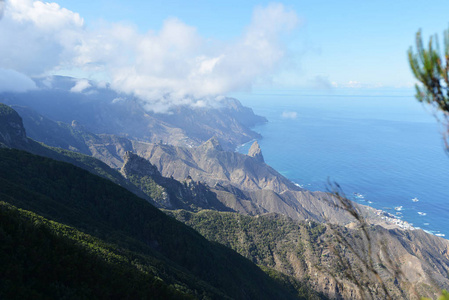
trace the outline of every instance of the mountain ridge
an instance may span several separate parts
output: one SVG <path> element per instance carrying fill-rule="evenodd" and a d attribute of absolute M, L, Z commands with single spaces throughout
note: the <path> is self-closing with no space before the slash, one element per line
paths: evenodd
<path fill-rule="evenodd" d="M 206 296 L 223 299 L 228 297 L 242 299 L 260 298 L 271 299 L 281 297 L 291 299 L 296 298 L 254 265 L 239 255 L 224 247 L 208 242 L 195 231 L 165 215 L 146 201 L 109 181 L 72 165 L 13 149 L 0 149 L 0 181 L 2 198 L 12 205 L 35 213 L 49 219 L 75 228 L 104 241 L 143 255 L 153 262 L 147 267 L 162 268 L 166 280 L 178 277 L 182 283 L 183 273 L 192 275 L 183 283 L 196 289 L 204 291 Z M 206 282 L 210 287 L 201 287 L 202 282 Z"/>
<path fill-rule="evenodd" d="M 236 146 L 256 138 L 260 138 L 259 134 L 249 129 L 254 125 L 267 122 L 266 118 L 255 115 L 252 109 L 242 106 L 238 100 L 230 98 L 224 98 L 213 107 L 195 107 L 183 106 L 173 107 L 169 113 L 165 114 L 154 113 L 145 109 L 140 101 L 133 97 L 116 93 L 107 87 L 99 87 L 92 81 L 89 90 L 84 93 L 77 93 L 69 91 L 76 83 L 76 78 L 56 76 L 50 78 L 52 82 L 51 88 L 44 84 L 42 79 L 35 79 L 39 89 L 22 93 L 6 93 L 0 94 L 0 101 L 10 105 L 26 106 L 33 109 L 39 114 L 57 122 L 71 124 L 74 119 L 88 131 L 95 134 L 103 134 L 116 135 L 146 142 L 159 143 L 159 142 L 187 146 L 196 146 L 216 135 L 226 150 L 234 150 Z"/>
<path fill-rule="evenodd" d="M 207 209 L 223 210 L 223 206 L 228 210 L 250 215 L 257 219 L 262 215 L 275 212 L 288 216 L 295 221 L 333 223 L 347 226 L 349 231 L 355 226 L 351 217 L 346 210 L 338 208 L 338 202 L 327 193 L 305 191 L 296 186 L 281 175 L 259 160 L 252 156 L 227 152 L 220 144 L 219 140 L 215 137 L 205 142 L 200 147 L 194 148 L 174 146 L 161 143 L 154 144 L 135 140 L 130 141 L 132 150 L 140 156 L 134 158 L 139 161 L 126 176 L 130 177 L 136 172 L 138 176 L 133 184 L 141 189 L 148 187 L 147 201 L 155 201 L 151 193 L 155 187 L 167 191 L 176 186 L 180 192 L 181 197 L 174 196 L 172 200 L 178 200 L 177 205 L 170 201 L 171 209 L 182 208 L 194 212 Z M 429 260 L 431 264 L 440 266 L 436 275 L 443 286 L 448 285 L 440 276 L 447 267 L 447 242 L 445 247 L 439 244 L 438 249 L 439 253 L 435 253 L 430 256 L 439 257 L 436 261 Z M 407 259 L 414 261 L 417 266 L 419 261 L 429 259 L 430 252 L 425 247 L 420 249 L 415 246 L 407 249 L 415 254 L 406 254 Z M 336 286 L 333 282 L 328 280 L 323 282 L 321 277 L 313 280 L 326 294 L 331 285 Z M 393 234 L 388 234 L 396 244 L 403 236 L 419 236 L 420 232 L 399 231 L 396 239 Z M 362 209 L 368 219 L 379 223 L 383 216 L 377 216 L 378 211 Z M 149 163 L 153 164 L 151 172 L 144 171 L 139 175 L 139 166 L 145 163 L 142 157 L 148 159 Z M 202 192 L 208 194 L 220 207 L 211 207 L 209 201 L 199 201 Z M 425 263 L 421 264 L 427 269 L 419 273 L 428 274 L 435 274 Z M 428 238 L 430 244 L 435 244 L 438 238 L 425 235 L 423 239 Z M 166 207 L 163 202 L 153 202 L 161 207 Z M 205 186 L 201 187 L 201 181 L 208 183 L 209 187 Z M 324 278 L 330 274 L 321 273 Z M 155 173 L 155 165 L 160 173 Z M 399 262 L 404 258 L 396 257 Z M 324 246 L 321 242 L 319 250 Z M 80 128 L 81 133 L 86 129 Z M 262 168 L 265 172 L 258 172 Z M 341 231 L 345 227 L 338 227 Z M 275 179 L 270 181 L 270 176 Z"/>

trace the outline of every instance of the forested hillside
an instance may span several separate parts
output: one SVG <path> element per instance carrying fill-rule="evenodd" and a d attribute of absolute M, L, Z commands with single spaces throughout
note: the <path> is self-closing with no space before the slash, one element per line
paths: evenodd
<path fill-rule="evenodd" d="M 297 292 L 290 285 L 290 290 L 271 278 L 249 261 L 226 247 L 209 242 L 195 231 L 167 216 L 146 201 L 109 181 L 69 164 L 11 149 L 0 149 L 0 195 L 3 200 L 16 207 L 30 211 L 47 219 L 72 227 L 109 245 L 112 253 L 119 256 L 126 254 L 129 263 L 127 267 L 145 271 L 143 276 L 152 276 L 160 278 L 169 285 L 196 297 L 251 299 L 297 299 Z M 27 247 L 26 239 L 19 237 L 18 247 Z M 59 267 L 50 260 L 46 262 L 50 270 Z M 35 275 L 39 284 L 45 284 L 40 279 L 41 274 L 37 269 Z M 23 264 L 25 257 L 20 257 L 18 264 Z M 40 248 L 31 241 L 29 246 Z M 12 276 L 10 280 L 17 282 Z"/>

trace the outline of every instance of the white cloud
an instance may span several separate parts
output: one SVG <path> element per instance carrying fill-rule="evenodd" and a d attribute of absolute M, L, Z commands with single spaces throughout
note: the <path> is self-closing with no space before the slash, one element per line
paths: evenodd
<path fill-rule="evenodd" d="M 249 89 L 256 80 L 269 78 L 288 58 L 286 47 L 281 38 L 283 34 L 295 28 L 298 22 L 295 12 L 288 10 L 281 4 L 273 4 L 255 9 L 250 23 L 240 37 L 231 42 L 212 41 L 199 35 L 195 27 L 190 26 L 175 18 L 166 19 L 160 31 L 148 31 L 142 35 L 134 26 L 119 24 L 106 24 L 93 30 L 85 28 L 83 19 L 76 13 L 61 7 L 57 4 L 30 0 L 9 0 L 7 4 L 0 32 L 0 67 L 10 68 L 29 75 L 51 74 L 60 70 L 81 69 L 85 72 L 106 74 L 114 90 L 135 95 L 142 100 L 147 108 L 156 111 L 165 111 L 171 106 L 177 104 L 194 104 L 200 99 L 202 105 L 230 92 Z"/>
<path fill-rule="evenodd" d="M 287 119 L 296 119 L 297 117 L 297 112 L 291 111 L 284 111 L 281 116 L 282 118 Z"/>
<path fill-rule="evenodd" d="M 360 89 L 369 89 L 382 88 L 385 86 L 381 83 L 363 83 L 358 81 L 352 80 L 349 81 L 344 83 L 340 83 L 332 82 L 332 86 L 336 88 L 341 88 Z"/>
<path fill-rule="evenodd" d="M 20 23 L 33 23 L 36 27 L 46 31 L 57 31 L 62 28 L 63 29 L 70 27 L 78 27 L 83 26 L 84 21 L 78 14 L 64 8 L 62 8 L 56 3 L 52 3 L 29 0 L 9 0 L 10 9 L 8 11 L 12 19 Z"/>
<path fill-rule="evenodd" d="M 0 20 L 2 19 L 4 12 L 5 5 L 5 1 L 4 0 L 0 0 Z"/>
<path fill-rule="evenodd" d="M 22 0 L 8 0 L 4 9 L 4 16 L 1 21 L 0 32 L 0 67 L 12 69 L 30 76 L 42 75 L 44 72 L 49 71 L 63 64 L 65 59 L 71 60 L 70 56 L 71 49 L 75 46 L 83 32 L 83 21 L 79 15 L 61 7 L 54 3 L 45 3 L 40 1 Z"/>
<path fill-rule="evenodd" d="M 77 80 L 76 84 L 69 90 L 72 92 L 80 93 L 82 92 L 90 87 L 91 87 L 91 85 L 88 80 L 84 79 L 79 79 L 81 80 Z"/>
<path fill-rule="evenodd" d="M 31 90 L 36 88 L 35 82 L 25 75 L 18 72 L 14 70 L 8 69 L 4 69 L 0 68 L 0 92 L 24 92 L 28 90 Z"/>

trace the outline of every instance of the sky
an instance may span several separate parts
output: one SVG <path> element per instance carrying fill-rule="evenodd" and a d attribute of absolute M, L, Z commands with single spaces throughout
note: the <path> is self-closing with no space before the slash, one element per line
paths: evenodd
<path fill-rule="evenodd" d="M 433 0 L 430 6 L 428 1 L 351 1 L 253 1 L 172 1 L 63 0 L 50 2 L 27 0 L 0 0 L 0 90 L 25 90 L 33 87 L 30 77 L 59 74 L 108 82 L 113 89 L 133 95 L 147 102 L 153 110 L 166 110 L 170 105 L 183 103 L 200 105 L 231 93 L 267 90 L 314 90 L 326 93 L 341 89 L 409 89 L 415 82 L 408 65 L 406 51 L 413 45 L 416 32 L 421 28 L 426 39 L 437 32 L 440 36 L 449 26 L 449 1 Z M 84 79 L 73 91 L 82 92 L 90 86 Z"/>

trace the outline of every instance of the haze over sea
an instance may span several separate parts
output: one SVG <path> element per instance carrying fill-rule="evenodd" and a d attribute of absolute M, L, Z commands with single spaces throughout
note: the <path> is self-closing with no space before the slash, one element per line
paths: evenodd
<path fill-rule="evenodd" d="M 449 209 L 449 156 L 445 153 L 442 135 L 443 128 L 435 119 L 430 108 L 416 101 L 410 92 L 393 96 L 384 95 L 342 95 L 320 96 L 301 95 L 293 93 L 271 94 L 235 95 L 243 104 L 253 108 L 254 112 L 267 118 L 270 122 L 253 128 L 264 137 L 259 142 L 266 162 L 292 181 L 309 190 L 325 191 L 328 178 L 340 184 L 348 198 L 363 204 L 389 212 L 421 229 L 449 238 L 449 224 L 447 220 Z M 239 146 L 238 151 L 246 153 L 250 145 Z M 417 203 L 411 200 L 417 198 Z"/>

